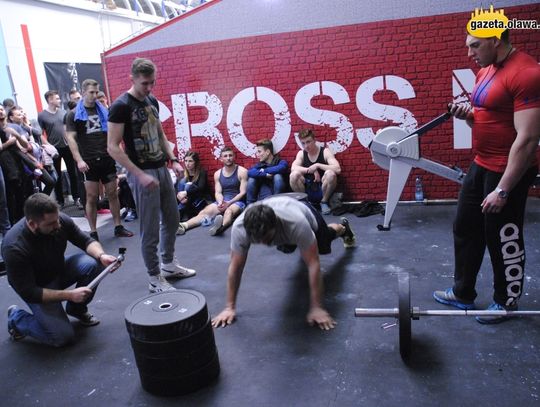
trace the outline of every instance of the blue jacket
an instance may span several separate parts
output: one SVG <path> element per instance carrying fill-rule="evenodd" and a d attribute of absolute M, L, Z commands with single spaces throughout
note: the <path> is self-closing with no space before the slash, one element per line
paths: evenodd
<path fill-rule="evenodd" d="M 259 162 L 252 167 L 248 171 L 248 176 L 254 178 L 262 178 L 269 174 L 275 175 L 276 174 L 286 174 L 288 169 L 288 163 L 278 157 L 274 157 L 274 158 L 270 164 L 263 162 Z"/>

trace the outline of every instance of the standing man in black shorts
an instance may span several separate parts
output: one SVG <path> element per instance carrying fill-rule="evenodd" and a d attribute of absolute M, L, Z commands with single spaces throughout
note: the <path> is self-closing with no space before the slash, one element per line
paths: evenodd
<path fill-rule="evenodd" d="M 83 97 L 74 109 L 66 115 L 66 132 L 68 143 L 79 170 L 84 175 L 86 194 L 86 215 L 91 231 L 90 236 L 99 241 L 96 227 L 97 213 L 97 203 L 99 196 L 99 182 L 103 183 L 115 225 L 114 232 L 115 237 L 130 237 L 134 235 L 121 224 L 120 207 L 117 191 L 116 172 L 115 162 L 107 152 L 107 132 L 108 110 L 96 101 L 99 90 L 99 83 L 92 79 L 86 79 L 82 84 Z"/>

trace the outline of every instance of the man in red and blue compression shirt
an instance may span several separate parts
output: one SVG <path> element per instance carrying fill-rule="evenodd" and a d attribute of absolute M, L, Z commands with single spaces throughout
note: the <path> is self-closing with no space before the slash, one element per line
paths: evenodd
<path fill-rule="evenodd" d="M 481 66 L 471 97 L 472 109 L 467 106 L 452 104 L 450 111 L 454 117 L 465 120 L 472 129 L 473 147 L 476 155 L 460 191 L 454 228 L 455 263 L 454 286 L 444 291 L 435 291 L 433 295 L 436 301 L 462 309 L 475 309 L 476 279 L 482 263 L 486 246 L 489 250 L 494 276 L 494 295 L 489 310 L 517 310 L 517 301 L 522 294 L 525 260 L 525 249 L 523 235 L 523 221 L 528 190 L 538 171 L 536 153 L 540 138 L 540 67 L 535 59 L 523 52 L 515 49 L 510 43 L 508 29 L 500 37 L 480 38 L 468 35 L 466 42 L 469 57 Z M 505 320 L 508 316 L 483 316 L 475 318 L 481 323 L 497 323 Z"/>

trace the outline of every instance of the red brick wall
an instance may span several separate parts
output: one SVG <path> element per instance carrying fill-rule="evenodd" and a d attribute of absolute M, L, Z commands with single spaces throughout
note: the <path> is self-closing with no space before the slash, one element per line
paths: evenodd
<path fill-rule="evenodd" d="M 471 13 L 455 14 L 371 23 L 221 41 L 144 52 L 137 55 L 104 58 L 112 99 L 129 88 L 128 73 L 132 58 L 142 55 L 153 60 L 158 68 L 158 79 L 154 94 L 172 110 L 170 95 L 204 91 L 218 96 L 222 103 L 224 112 L 219 128 L 226 144 L 231 145 L 226 123 L 227 109 L 232 98 L 244 88 L 263 86 L 274 90 L 285 99 L 291 114 L 292 133 L 308 127 L 295 112 L 294 99 L 298 90 L 306 84 L 322 81 L 336 82 L 346 89 L 351 102 L 337 105 L 326 95 L 311 100 L 313 106 L 341 113 L 348 117 L 355 129 L 370 127 L 375 131 L 394 123 L 368 119 L 358 111 L 355 99 L 357 89 L 365 80 L 382 75 L 394 75 L 406 79 L 414 89 L 416 97 L 400 101 L 393 91 L 379 91 L 373 99 L 379 103 L 397 106 L 409 110 L 420 125 L 441 114 L 452 97 L 452 71 L 456 69 L 478 69 L 468 60 L 465 45 L 465 27 Z M 339 187 L 346 200 L 386 199 L 387 172 L 372 163 L 369 150 L 362 146 L 355 135 L 347 150 L 336 155 L 343 169 Z M 467 169 L 472 157 L 471 149 L 454 150 L 453 145 L 453 126 L 451 120 L 421 137 L 422 157 Z M 245 134 L 251 142 L 274 135 L 273 113 L 265 103 L 253 102 L 245 110 L 242 121 Z M 413 170 L 401 199 L 413 199 L 414 176 L 420 174 L 423 178 L 425 196 L 430 199 L 457 198 L 458 185 L 420 170 Z M 512 30 L 512 43 L 540 60 L 540 31 Z M 213 156 L 210 143 L 203 137 L 191 137 L 192 148 L 200 152 L 205 166 L 211 173 L 221 165 Z M 540 5 L 505 8 L 505 15 L 519 19 L 540 18 Z M 291 163 L 298 149 L 292 134 L 280 155 Z M 208 114 L 204 108 L 196 107 L 188 110 L 190 123 L 204 122 Z M 337 138 L 334 128 L 314 127 L 320 141 L 329 141 Z M 173 117 L 164 122 L 164 129 L 172 142 L 175 137 Z M 238 153 L 238 162 L 248 168 L 256 160 Z"/>

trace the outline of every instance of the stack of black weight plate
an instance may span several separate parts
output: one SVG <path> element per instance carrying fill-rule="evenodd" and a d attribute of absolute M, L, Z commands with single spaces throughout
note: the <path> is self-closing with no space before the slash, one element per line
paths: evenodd
<path fill-rule="evenodd" d="M 133 302 L 125 311 L 125 319 L 140 376 L 142 387 L 150 393 L 161 396 L 173 396 L 185 394 L 199 389 L 209 384 L 219 375 L 220 365 L 212 327 L 204 296 L 199 292 L 191 290 L 177 290 L 153 294 Z"/>

